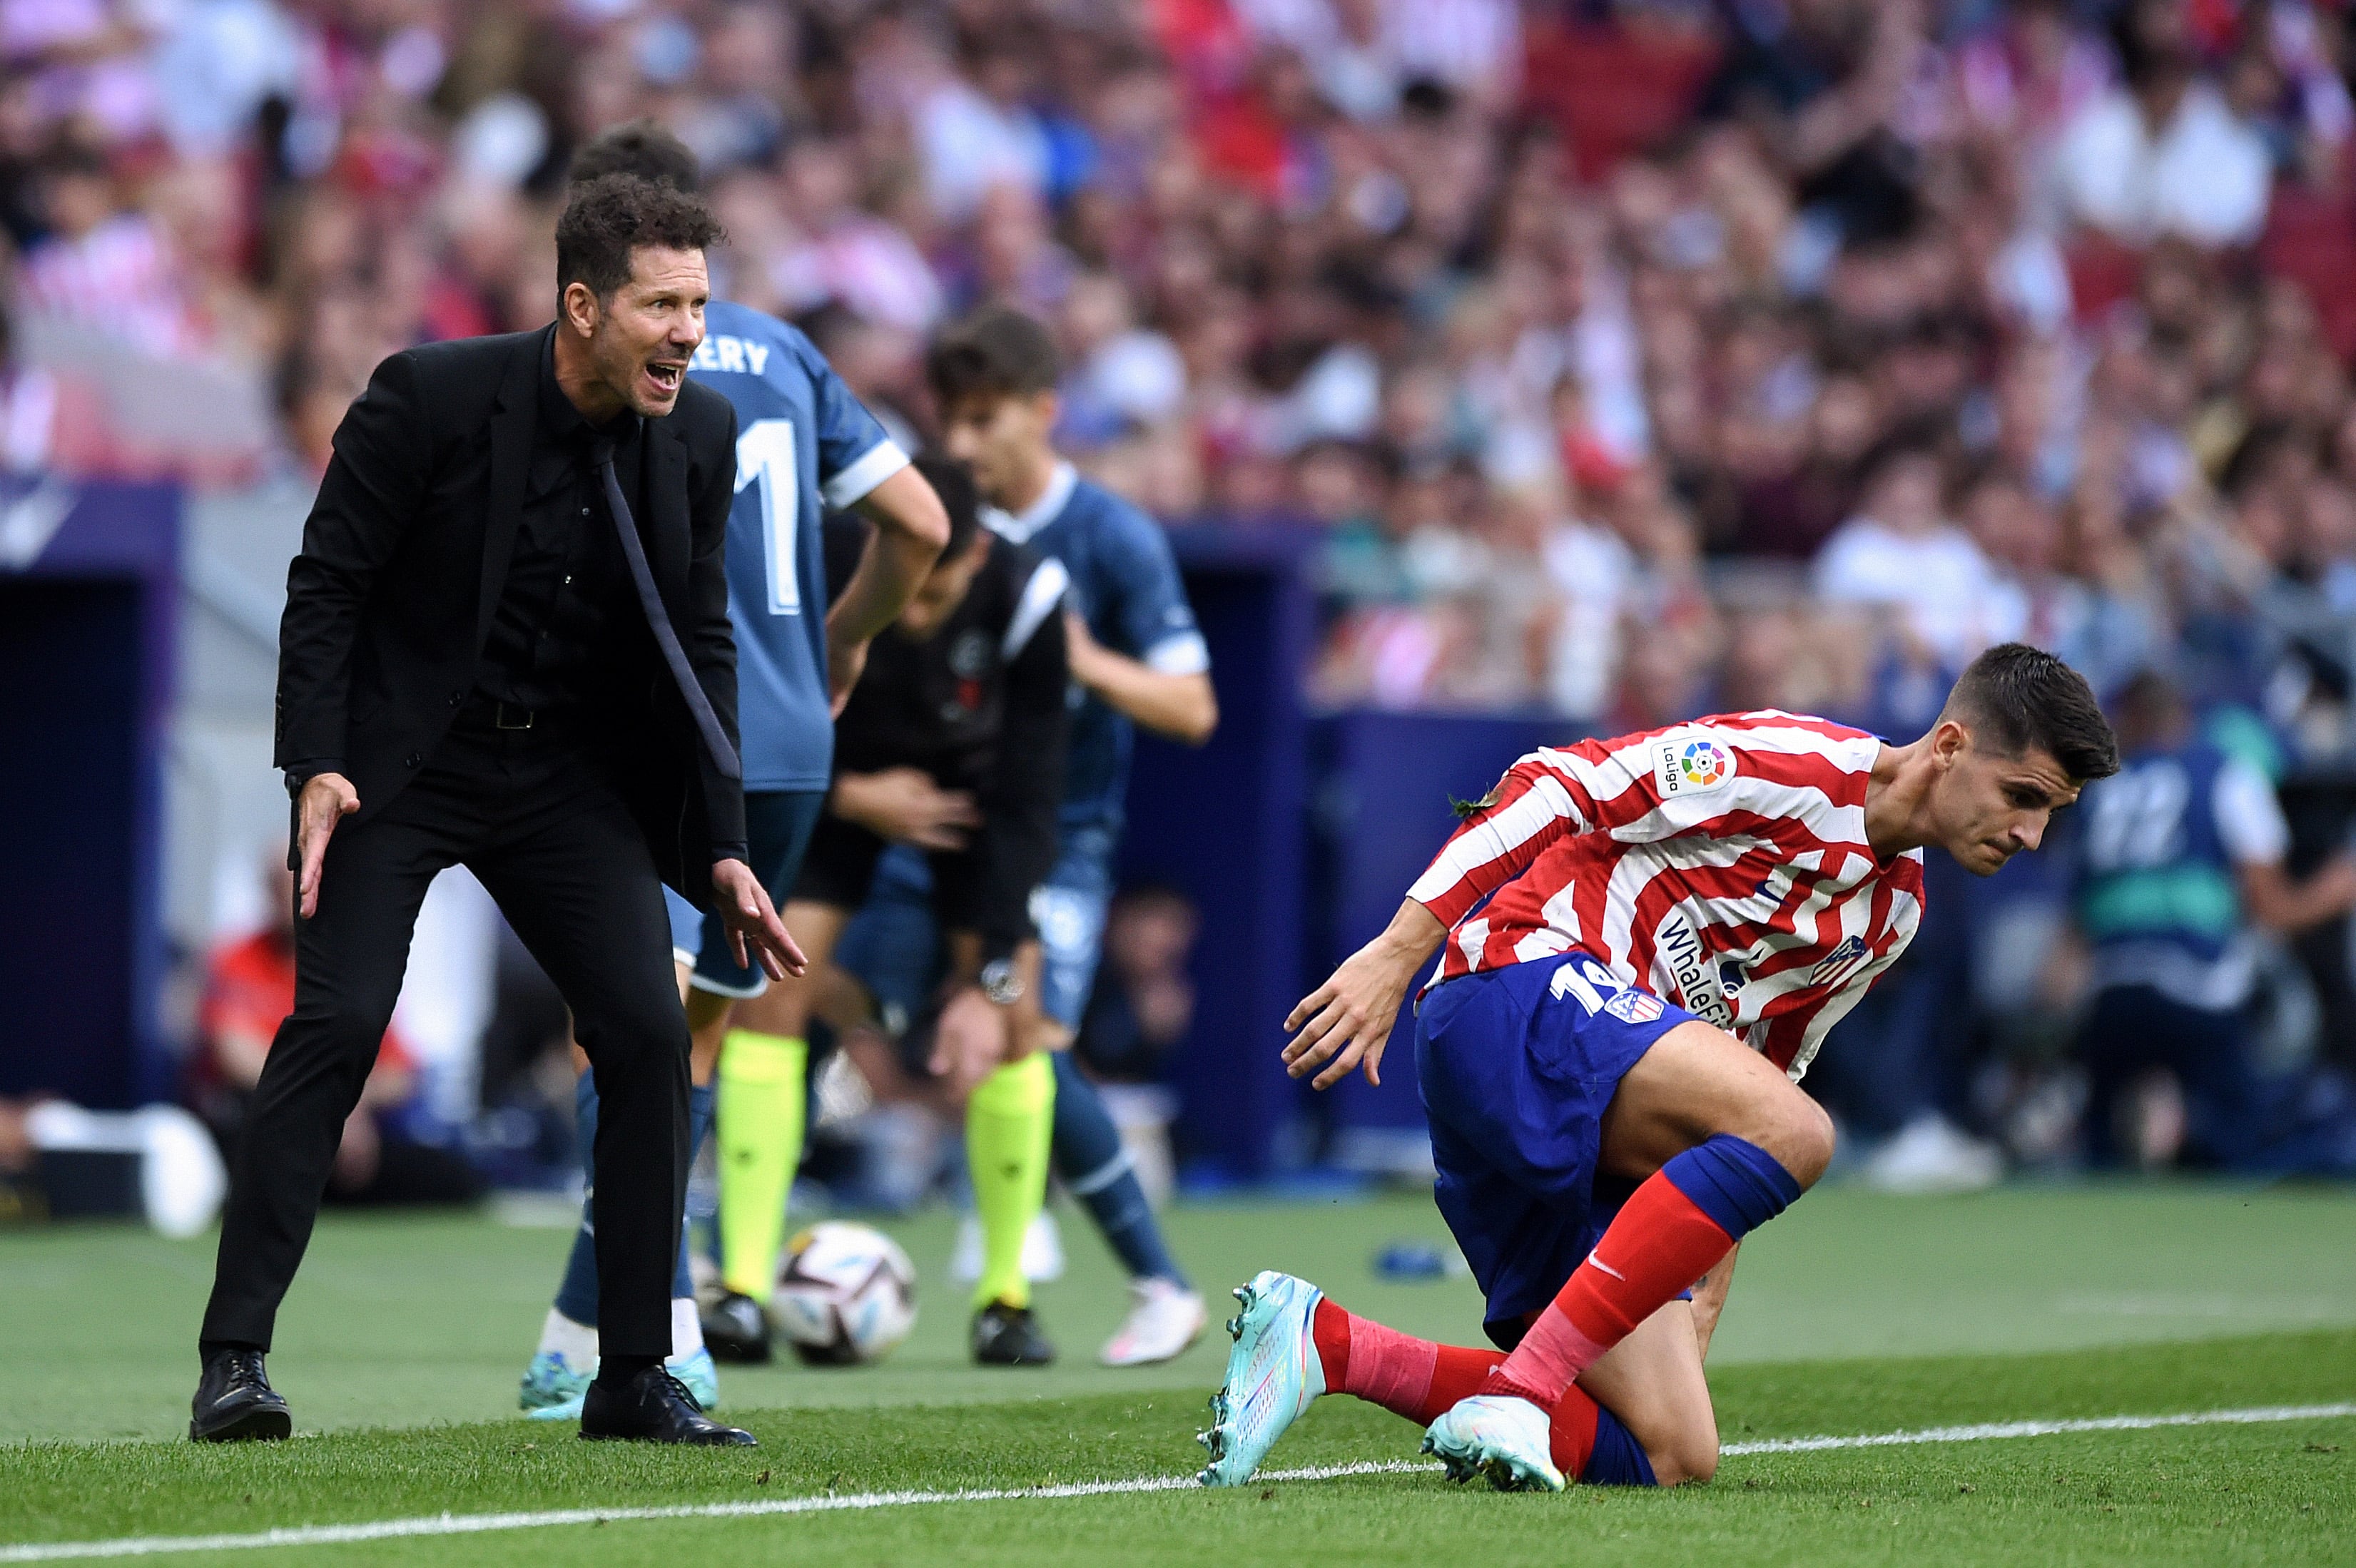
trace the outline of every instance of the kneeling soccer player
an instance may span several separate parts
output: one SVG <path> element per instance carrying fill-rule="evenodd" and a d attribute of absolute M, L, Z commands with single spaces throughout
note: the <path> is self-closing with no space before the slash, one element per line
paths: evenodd
<path fill-rule="evenodd" d="M 984 1230 L 986 1266 L 974 1301 L 973 1355 L 986 1364 L 1039 1364 L 1053 1356 L 1034 1325 L 1021 1261 L 1022 1237 L 1044 1203 L 1055 1085 L 1039 1006 L 1041 951 L 1029 906 L 1055 862 L 1068 726 L 1062 567 L 980 527 L 977 488 L 963 467 L 927 456 L 917 466 L 939 494 L 950 517 L 951 541 L 895 624 L 873 639 L 865 667 L 837 722 L 834 784 L 781 916 L 811 961 L 809 975 L 771 987 L 772 1005 L 797 1010 L 787 1023 L 799 1034 L 848 923 L 870 897 L 882 857 L 909 812 L 953 799 L 959 806 L 917 836 L 929 859 L 932 913 L 946 940 L 948 977 L 926 1024 L 931 1070 L 965 1105 L 969 1173 Z M 736 1193 L 723 1190 L 723 1270 L 733 1287 L 776 1277 L 784 1195 L 749 1217 L 726 1212 Z M 855 558 L 856 530 L 829 524 L 829 560 Z M 800 1125 L 774 1134 L 799 1151 Z"/>
<path fill-rule="evenodd" d="M 1669 1484 L 1714 1473 L 1719 1444 L 1701 1360 L 1740 1241 L 1818 1179 L 1833 1153 L 1830 1120 L 1795 1084 L 1828 1031 L 1912 938 L 1922 909 L 1922 848 L 1936 844 L 1983 877 L 2040 842 L 2052 813 L 2118 766 L 2116 743 L 2083 679 L 2047 653 L 2007 644 L 1973 661 L 1928 734 L 1902 747 L 1817 718 L 1753 711 L 1530 754 L 1473 807 L 1381 935 L 1346 960 L 1288 1019 L 1287 1069 L 1325 1089 L 1362 1064 L 1375 1079 L 1390 1027 L 1414 977 L 1446 938 L 1445 957 L 1417 1007 L 1416 1062 L 1438 1169 L 1436 1200 L 1486 1296 L 1485 1331 L 1504 1351 L 1434 1346 L 1345 1312 L 1304 1280 L 1267 1271 L 1244 1286 L 1226 1384 L 1214 1400 L 1205 1485 L 1240 1485 L 1315 1395 L 1350 1392 L 1429 1427 L 1424 1444 L 1459 1481 L 1483 1473 L 1502 1489 L 1599 1483 Z"/>

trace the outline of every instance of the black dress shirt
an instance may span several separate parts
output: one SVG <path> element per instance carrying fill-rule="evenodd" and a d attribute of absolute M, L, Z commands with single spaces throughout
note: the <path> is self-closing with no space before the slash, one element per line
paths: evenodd
<path fill-rule="evenodd" d="M 617 481 L 642 512 L 643 420 L 626 410 L 602 427 L 593 426 L 567 397 L 554 376 L 552 345 L 543 356 L 525 501 L 503 588 L 482 653 L 477 686 L 484 695 L 516 707 L 559 713 L 599 700 L 615 675 L 650 636 L 632 586 L 592 456 L 598 437 L 613 440 Z"/>

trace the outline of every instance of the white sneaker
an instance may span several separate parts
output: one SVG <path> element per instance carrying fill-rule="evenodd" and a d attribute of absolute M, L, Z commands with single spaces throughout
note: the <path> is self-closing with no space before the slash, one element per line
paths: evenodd
<path fill-rule="evenodd" d="M 1211 1456 L 1197 1478 L 1204 1487 L 1240 1486 L 1248 1481 L 1276 1441 L 1327 1386 L 1313 1336 L 1314 1310 L 1323 1294 L 1306 1280 L 1266 1270 L 1234 1292 L 1243 1309 L 1226 1327 L 1235 1341 L 1221 1390 L 1210 1399 L 1214 1425 L 1196 1436 Z"/>
<path fill-rule="evenodd" d="M 1143 1365 L 1172 1360 L 1185 1351 L 1199 1337 L 1208 1321 L 1201 1296 L 1167 1278 L 1144 1278 L 1130 1282 L 1131 1307 L 1117 1333 L 1100 1349 L 1099 1359 L 1104 1365 L 1114 1367 Z"/>
<path fill-rule="evenodd" d="M 1043 1209 L 1025 1232 L 1022 1259 L 1025 1278 L 1033 1282 L 1051 1282 L 1062 1278 L 1066 1265 L 1058 1226 L 1052 1213 Z M 951 1278 L 958 1284 L 972 1285 L 980 1278 L 984 1256 L 984 1235 L 979 1216 L 969 1213 L 960 1223 L 950 1263 Z"/>
<path fill-rule="evenodd" d="M 2003 1177 L 2003 1158 L 1993 1146 L 1973 1138 L 1934 1112 L 1912 1119 L 1868 1159 L 1863 1173 L 1868 1185 L 1886 1192 L 1908 1195 L 1925 1195 L 1976 1192 L 1995 1185 Z"/>
<path fill-rule="evenodd" d="M 1451 1479 L 1468 1482 L 1475 1474 L 1486 1474 L 1496 1489 L 1563 1491 L 1566 1478 L 1550 1459 L 1550 1418 L 1537 1404 L 1519 1397 L 1478 1395 L 1461 1400 L 1430 1424 L 1421 1449 L 1440 1457 Z"/>

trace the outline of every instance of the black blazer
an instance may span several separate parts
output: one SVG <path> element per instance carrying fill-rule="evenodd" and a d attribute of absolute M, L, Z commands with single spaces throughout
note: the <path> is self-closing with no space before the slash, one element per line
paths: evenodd
<path fill-rule="evenodd" d="M 280 640 L 274 760 L 279 768 L 344 773 L 360 796 L 355 823 L 385 807 L 431 755 L 472 688 L 520 521 L 543 360 L 553 328 L 421 346 L 386 358 L 345 417 L 290 572 Z M 648 422 L 644 434 L 644 507 L 636 521 L 667 613 L 706 696 L 733 743 L 737 737 L 735 652 L 728 613 L 723 550 L 735 476 L 736 414 L 725 397 L 689 379 L 671 415 Z M 709 756 L 651 636 L 641 638 L 647 667 L 613 723 L 625 772 L 619 782 L 666 880 L 700 906 L 709 903 L 712 848 L 745 839 L 742 784 L 721 774 Z"/>

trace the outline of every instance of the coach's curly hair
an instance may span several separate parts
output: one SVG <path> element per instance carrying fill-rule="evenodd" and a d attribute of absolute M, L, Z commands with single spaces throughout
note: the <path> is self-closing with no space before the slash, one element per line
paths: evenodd
<path fill-rule="evenodd" d="M 704 250 L 724 239 L 723 229 L 705 201 L 699 196 L 628 174 L 614 173 L 574 185 L 556 228 L 559 293 L 575 282 L 585 283 L 602 302 L 631 276 L 633 250 L 650 246 L 686 251 Z"/>

